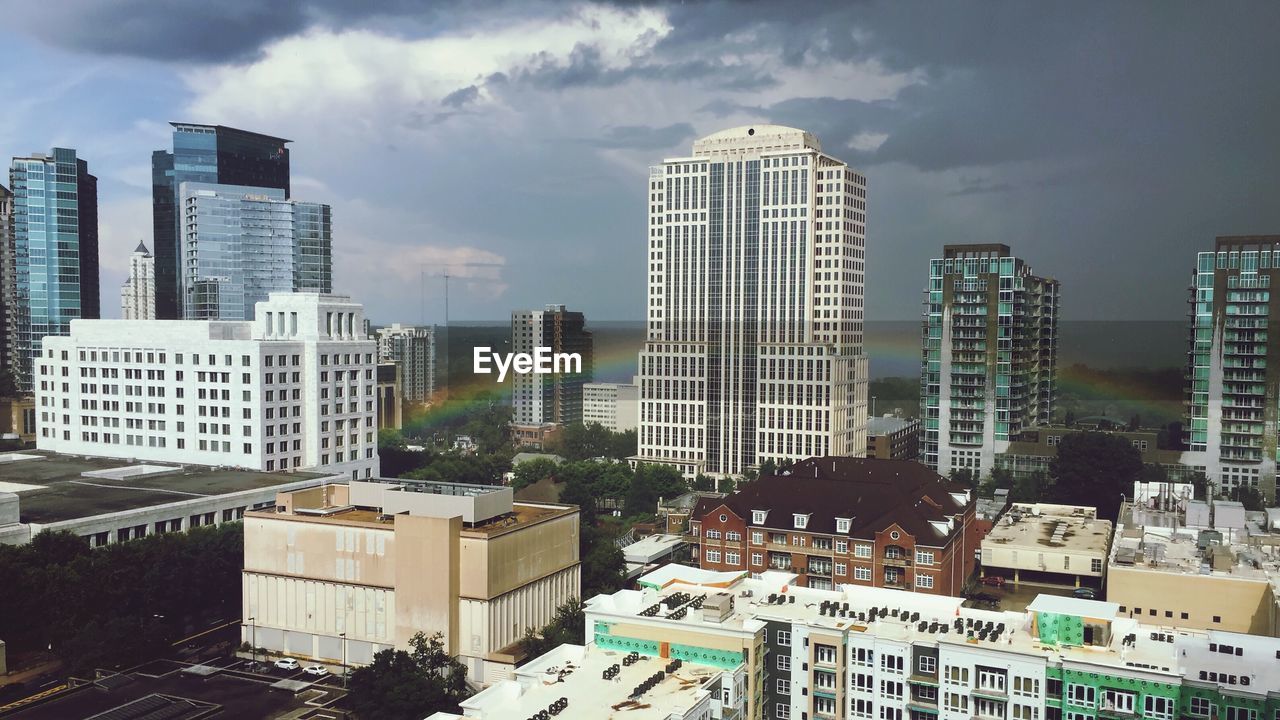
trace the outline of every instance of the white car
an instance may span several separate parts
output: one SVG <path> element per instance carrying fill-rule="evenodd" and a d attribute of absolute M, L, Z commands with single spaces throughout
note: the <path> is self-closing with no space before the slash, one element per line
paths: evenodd
<path fill-rule="evenodd" d="M 300 664 L 296 659 L 290 658 L 283 658 L 275 661 L 274 666 L 278 669 L 291 671 L 295 671 L 300 668 Z"/>
<path fill-rule="evenodd" d="M 329 674 L 327 668 L 321 665 L 311 665 L 304 668 L 306 674 L 318 677 L 323 677 Z"/>

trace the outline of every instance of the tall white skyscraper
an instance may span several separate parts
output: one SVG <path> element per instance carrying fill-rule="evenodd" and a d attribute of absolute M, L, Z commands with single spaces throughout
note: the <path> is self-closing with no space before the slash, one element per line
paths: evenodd
<path fill-rule="evenodd" d="M 129 275 L 121 289 L 122 316 L 125 319 L 135 319 L 144 320 L 155 319 L 155 262 L 153 256 L 142 241 L 130 256 Z"/>
<path fill-rule="evenodd" d="M 696 140 L 690 157 L 668 159 L 651 169 L 648 185 L 647 340 L 640 357 L 641 409 L 638 461 L 674 464 L 685 474 L 737 475 L 766 461 L 825 455 L 862 456 L 866 442 L 867 361 L 863 351 L 863 308 L 866 178 L 842 161 L 822 152 L 817 138 L 801 129 L 757 124 L 727 130 Z"/>

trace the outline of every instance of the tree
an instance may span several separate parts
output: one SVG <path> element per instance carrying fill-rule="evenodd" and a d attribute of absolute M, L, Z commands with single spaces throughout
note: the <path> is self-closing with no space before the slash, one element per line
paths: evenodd
<path fill-rule="evenodd" d="M 535 658 L 563 644 L 583 645 L 585 641 L 585 621 L 584 604 L 579 598 L 573 597 L 560 606 L 550 622 L 539 631 L 529 627 L 520 642 L 527 658 Z"/>
<path fill-rule="evenodd" d="M 715 480 L 709 476 L 699 473 L 695 478 L 692 484 L 692 490 L 699 492 L 707 492 L 715 490 Z"/>
<path fill-rule="evenodd" d="M 960 468 L 952 471 L 950 477 L 952 481 L 966 485 L 972 488 L 976 488 L 978 484 L 976 476 L 970 468 Z"/>
<path fill-rule="evenodd" d="M 1048 476 L 1042 472 L 1037 471 L 1023 476 L 1015 480 L 1011 490 L 1009 500 L 1015 502 L 1039 502 L 1047 497 L 1051 486 L 1051 482 Z"/>
<path fill-rule="evenodd" d="M 559 463 L 547 458 L 534 458 L 514 466 L 512 470 L 513 475 L 512 488 L 517 490 L 549 477 L 554 477 L 557 473 Z"/>
<path fill-rule="evenodd" d="M 1134 413 L 1131 418 L 1128 425 L 1128 431 L 1133 432 L 1139 430 L 1141 427 L 1141 414 Z"/>
<path fill-rule="evenodd" d="M 1058 444 L 1056 457 L 1052 460 L 1050 472 L 1054 482 L 1051 496 L 1054 501 L 1068 504 L 1093 506 L 1097 508 L 1099 518 L 1116 519 L 1122 499 L 1141 475 L 1143 464 L 1138 450 L 1124 437 L 1098 432 L 1083 432 L 1066 434 Z"/>
<path fill-rule="evenodd" d="M 717 492 L 728 494 L 734 492 L 737 488 L 737 484 L 732 477 L 722 477 L 718 479 L 716 488 Z M 754 479 L 748 479 L 743 482 L 750 482 Z"/>
<path fill-rule="evenodd" d="M 402 431 L 392 428 L 385 428 L 378 431 L 378 445 L 380 453 L 389 448 L 393 449 L 404 450 L 407 444 Z"/>
<path fill-rule="evenodd" d="M 582 595 L 589 598 L 602 593 L 611 593 L 621 588 L 626 580 L 625 561 L 621 550 L 610 536 L 599 529 L 594 527 L 589 530 L 584 527 L 580 533 L 585 549 L 585 554 L 579 554 L 582 559 L 581 576 Z"/>
<path fill-rule="evenodd" d="M 778 469 L 776 462 L 771 458 L 767 458 L 761 465 L 759 475 L 762 477 L 776 476 Z"/>
<path fill-rule="evenodd" d="M 1250 511 L 1259 511 L 1265 509 L 1265 504 L 1264 497 L 1258 489 L 1248 486 L 1236 486 L 1232 493 L 1233 500 L 1241 502 L 1245 510 Z"/>
<path fill-rule="evenodd" d="M 418 720 L 438 712 L 459 713 L 459 703 L 468 696 L 465 667 L 445 651 L 442 636 L 439 632 L 430 637 L 419 631 L 410 640 L 411 651 L 387 649 L 375 654 L 372 664 L 355 669 L 350 676 L 348 702 L 358 718 L 370 720 Z"/>
<path fill-rule="evenodd" d="M 670 465 L 658 464 L 639 464 L 636 469 L 625 500 L 624 511 L 628 516 L 656 514 L 658 499 L 676 497 L 688 491 L 688 485 L 678 471 Z"/>

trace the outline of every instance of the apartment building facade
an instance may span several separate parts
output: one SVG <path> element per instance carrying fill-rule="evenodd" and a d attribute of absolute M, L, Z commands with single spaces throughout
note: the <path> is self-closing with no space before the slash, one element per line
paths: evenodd
<path fill-rule="evenodd" d="M 586 383 L 583 387 L 583 415 L 582 420 L 584 424 L 597 423 L 614 432 L 634 431 L 638 428 L 639 408 L 639 385 L 632 383 Z"/>
<path fill-rule="evenodd" d="M 581 365 L 568 372 L 538 373 L 516 373 L 508 380 L 512 383 L 513 423 L 521 426 L 534 427 L 550 424 L 564 425 L 583 422 L 583 388 L 593 377 L 593 335 L 585 329 L 585 316 L 580 312 L 570 311 L 563 305 L 551 304 L 540 310 L 514 310 L 511 317 L 511 352 L 532 355 L 544 347 L 554 354 L 577 354 L 581 359 Z"/>
<path fill-rule="evenodd" d="M 693 557 L 706 570 L 760 572 L 776 570 L 796 573 L 799 585 L 828 589 L 844 584 L 895 588 L 942 595 L 958 595 L 975 567 L 974 555 L 981 541 L 975 516 L 975 501 L 969 487 L 951 482 L 913 461 L 825 457 L 801 461 L 779 475 L 762 477 L 725 498 L 700 497 L 688 524 Z"/>
<path fill-rule="evenodd" d="M 362 335 L 363 308 L 346 296 L 311 293 L 273 293 L 268 301 L 258 303 L 253 322 L 98 320 L 73 321 L 70 336 L 47 338 L 37 366 L 36 409 L 39 414 L 39 449 L 69 454 L 247 468 L 266 471 L 317 469 L 365 478 L 378 475 L 374 343 Z"/>
<path fill-rule="evenodd" d="M 919 457 L 920 420 L 913 418 L 902 418 L 890 416 L 869 418 L 868 425 L 867 457 L 901 460 L 915 460 Z"/>
<path fill-rule="evenodd" d="M 1277 445 L 1276 410 L 1280 397 L 1280 343 L 1268 342 L 1269 325 L 1280 318 L 1280 304 L 1270 301 L 1270 289 L 1280 277 L 1280 235 L 1218 237 L 1213 251 L 1198 253 L 1188 301 L 1189 330 L 1186 440 L 1189 451 L 1182 462 L 1202 470 L 1216 492 L 1228 495 L 1238 487 L 1258 490 L 1269 503 L 1276 498 Z"/>
<path fill-rule="evenodd" d="M 863 348 L 863 289 L 867 178 L 846 163 L 822 151 L 818 138 L 803 130 L 771 124 L 730 128 L 695 141 L 690 156 L 670 158 L 651 168 L 648 183 L 646 343 L 640 355 L 641 408 L 637 462 L 670 464 L 686 475 L 738 476 L 766 462 L 826 455 L 862 456 L 866 445 L 867 360 Z"/>
<path fill-rule="evenodd" d="M 405 326 L 395 322 L 392 326 L 376 329 L 376 335 L 380 360 L 398 364 L 401 385 L 400 392 L 402 401 L 411 407 L 420 406 L 430 402 L 435 388 L 436 365 L 435 360 L 436 345 L 434 328 Z"/>
<path fill-rule="evenodd" d="M 945 245 L 943 257 L 931 260 L 929 284 L 924 293 L 921 377 L 922 461 L 945 475 L 964 469 L 979 477 L 989 476 L 996 459 L 1024 429 L 1050 421 L 1056 400 L 1057 331 L 1060 288 L 1058 281 L 1033 274 L 1031 267 L 1002 244 Z"/>

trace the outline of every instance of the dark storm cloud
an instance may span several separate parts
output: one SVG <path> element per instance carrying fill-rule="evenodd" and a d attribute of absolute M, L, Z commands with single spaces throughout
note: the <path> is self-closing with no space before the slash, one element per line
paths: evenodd
<path fill-rule="evenodd" d="M 479 98 L 480 91 L 478 86 L 471 85 L 449 93 L 441 99 L 440 104 L 447 107 L 457 108 L 461 108 L 473 102 Z"/>
<path fill-rule="evenodd" d="M 617 126 L 609 128 L 602 137 L 593 141 L 597 147 L 642 150 L 661 150 L 671 148 L 696 136 L 695 129 L 688 123 L 677 123 L 665 127 L 633 126 Z"/>
<path fill-rule="evenodd" d="M 777 80 L 752 65 L 727 63 L 720 60 L 695 59 L 670 61 L 653 58 L 638 59 L 622 67 L 609 67 L 604 61 L 600 47 L 578 43 L 571 52 L 566 63 L 545 52 L 534 57 L 522 67 L 516 69 L 505 79 L 543 89 L 560 90 L 577 87 L 614 87 L 633 81 L 687 82 L 710 81 L 723 90 L 758 90 L 775 85 Z"/>

